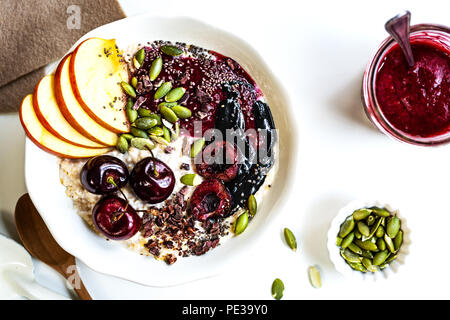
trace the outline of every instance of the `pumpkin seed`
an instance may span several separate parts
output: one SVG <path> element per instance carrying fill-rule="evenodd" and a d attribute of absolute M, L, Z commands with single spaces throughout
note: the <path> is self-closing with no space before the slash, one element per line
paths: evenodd
<path fill-rule="evenodd" d="M 387 234 L 386 232 L 384 236 L 384 240 L 385 242 L 387 247 L 391 253 L 395 253 L 395 248 L 394 244 L 392 240 Z"/>
<path fill-rule="evenodd" d="M 373 255 L 371 251 L 365 250 L 363 250 L 361 255 L 365 258 L 373 259 Z"/>
<path fill-rule="evenodd" d="M 353 218 L 349 218 L 341 225 L 339 233 L 339 237 L 344 238 L 351 232 L 352 232 L 355 226 L 355 222 L 354 222 Z"/>
<path fill-rule="evenodd" d="M 252 217 L 255 216 L 255 215 L 257 211 L 257 202 L 255 197 L 252 193 L 249 197 L 248 202 L 248 208 L 249 212 Z"/>
<path fill-rule="evenodd" d="M 134 89 L 131 85 L 124 81 L 122 81 L 121 84 L 123 90 L 130 96 L 134 98 L 136 98 L 136 93 Z"/>
<path fill-rule="evenodd" d="M 388 220 L 386 228 L 386 232 L 391 239 L 395 238 L 400 229 L 400 220 L 398 217 L 394 216 L 389 219 Z"/>
<path fill-rule="evenodd" d="M 132 77 L 131 81 L 131 85 L 135 88 L 136 88 L 137 84 L 138 81 L 136 77 Z"/>
<path fill-rule="evenodd" d="M 343 249 L 345 250 L 341 250 L 341 255 L 346 261 L 354 263 L 358 263 L 361 262 L 362 258 L 348 249 Z"/>
<path fill-rule="evenodd" d="M 154 99 L 157 100 L 163 97 L 168 93 L 169 93 L 172 88 L 172 84 L 169 80 L 168 82 L 164 82 L 156 91 L 154 95 Z"/>
<path fill-rule="evenodd" d="M 173 111 L 168 107 L 163 106 L 160 108 L 160 112 L 163 117 L 168 121 L 172 123 L 174 123 L 178 121 L 178 118 L 174 111 Z"/>
<path fill-rule="evenodd" d="M 315 266 L 311 266 L 308 270 L 309 279 L 311 284 L 314 288 L 321 288 L 322 284 L 320 272 Z"/>
<path fill-rule="evenodd" d="M 190 118 L 192 114 L 190 109 L 187 108 L 179 105 L 172 107 L 172 111 L 175 112 L 175 113 L 179 118 L 184 119 Z"/>
<path fill-rule="evenodd" d="M 357 223 L 357 227 L 359 231 L 363 236 L 367 236 L 368 237 L 370 233 L 369 227 L 364 223 L 364 222 L 360 221 Z"/>
<path fill-rule="evenodd" d="M 356 245 L 365 250 L 366 250 L 374 252 L 378 251 L 378 249 L 377 245 L 369 240 L 364 241 L 358 240 L 360 239 L 355 239 L 355 241 L 354 241 Z"/>
<path fill-rule="evenodd" d="M 158 108 L 160 108 L 162 106 L 171 107 L 169 108 L 176 106 L 177 104 L 177 102 L 162 102 L 158 104 Z"/>
<path fill-rule="evenodd" d="M 116 145 L 117 150 L 122 153 L 126 153 L 127 152 L 129 147 L 128 142 L 125 137 L 121 136 L 120 136 Z"/>
<path fill-rule="evenodd" d="M 178 87 L 173 89 L 169 92 L 167 94 L 165 97 L 165 101 L 168 102 L 175 102 L 179 100 L 185 94 L 186 90 L 186 89 L 182 87 Z"/>
<path fill-rule="evenodd" d="M 359 271 L 365 273 L 367 272 L 366 268 L 360 263 L 352 263 L 348 262 L 348 265 L 353 269 L 357 271 Z"/>
<path fill-rule="evenodd" d="M 355 238 L 360 239 L 362 238 L 362 234 L 358 231 L 360 230 L 355 229 L 354 234 L 355 234 Z"/>
<path fill-rule="evenodd" d="M 367 271 L 369 271 L 373 273 L 377 271 L 378 271 L 377 267 L 373 265 L 372 260 L 367 258 L 363 258 L 362 261 L 363 266 L 365 267 Z"/>
<path fill-rule="evenodd" d="M 124 137 L 127 141 L 131 141 L 132 138 L 134 138 L 134 136 L 130 134 L 124 133 L 126 134 L 122 134 L 121 137 Z"/>
<path fill-rule="evenodd" d="M 151 81 L 154 81 L 159 75 L 162 69 L 163 63 L 162 57 L 157 57 L 152 63 L 149 72 L 149 77 Z"/>
<path fill-rule="evenodd" d="M 353 242 L 354 238 L 354 232 L 352 232 L 346 236 L 343 240 L 341 246 L 344 250 L 346 248 Z"/>
<path fill-rule="evenodd" d="M 196 186 L 200 184 L 202 181 L 201 177 L 199 175 L 195 174 L 185 174 L 180 178 L 180 182 L 186 185 L 192 186 Z"/>
<path fill-rule="evenodd" d="M 153 118 L 147 117 L 144 117 L 137 119 L 135 122 L 136 127 L 139 129 L 143 130 L 147 130 L 152 128 L 157 125 L 157 120 Z"/>
<path fill-rule="evenodd" d="M 170 131 L 167 127 L 164 126 L 162 127 L 163 131 L 163 136 L 165 140 L 169 143 L 171 142 L 171 138 Z"/>
<path fill-rule="evenodd" d="M 131 141 L 131 145 L 136 148 L 142 150 L 147 150 L 147 148 L 153 149 L 155 146 L 153 142 L 151 140 L 143 138 L 133 138 Z"/>
<path fill-rule="evenodd" d="M 363 209 L 359 209 L 353 212 L 353 219 L 357 221 L 365 219 L 370 215 L 372 211 L 370 209 L 364 208 Z"/>
<path fill-rule="evenodd" d="M 135 127 L 131 127 L 130 132 L 134 137 L 144 138 L 145 139 L 149 139 L 149 137 L 147 133 L 143 130 L 139 129 Z"/>
<path fill-rule="evenodd" d="M 371 215 L 367 217 L 366 221 L 368 226 L 372 226 L 375 222 L 375 217 Z"/>
<path fill-rule="evenodd" d="M 359 255 L 362 255 L 363 251 L 363 250 L 356 245 L 357 244 L 351 243 L 348 247 L 348 249 L 355 253 Z"/>
<path fill-rule="evenodd" d="M 248 225 L 249 215 L 248 216 L 248 211 L 246 211 L 243 213 L 237 218 L 234 231 L 235 235 L 238 235 L 244 232 Z"/>
<path fill-rule="evenodd" d="M 337 246 L 341 246 L 343 239 L 339 237 L 337 237 L 336 244 Z"/>
<path fill-rule="evenodd" d="M 382 217 L 378 219 L 377 223 L 373 225 L 370 231 L 370 233 L 368 237 L 367 238 L 369 239 L 373 237 L 378 229 L 381 225 L 383 222 L 385 218 L 383 217 Z M 366 240 L 368 239 L 363 239 Z"/>
<path fill-rule="evenodd" d="M 390 212 L 383 208 L 375 207 L 373 207 L 369 209 L 371 209 L 375 215 L 382 217 L 389 217 L 391 215 Z"/>
<path fill-rule="evenodd" d="M 384 250 L 386 251 L 381 251 L 375 254 L 373 261 L 373 265 L 378 266 L 384 263 L 388 256 L 388 251 Z"/>
<path fill-rule="evenodd" d="M 177 47 L 169 45 L 165 45 L 160 48 L 162 52 L 168 55 L 173 56 L 178 56 L 182 54 L 183 52 L 183 50 L 182 50 Z"/>
<path fill-rule="evenodd" d="M 138 112 L 136 110 L 132 109 L 133 104 L 132 102 L 130 107 L 127 103 L 126 110 L 127 117 L 130 123 L 134 123 L 137 120 L 138 116 Z"/>
<path fill-rule="evenodd" d="M 163 137 L 152 135 L 150 135 L 150 139 L 151 139 L 157 143 L 162 145 L 169 146 L 169 142 L 166 141 Z"/>
<path fill-rule="evenodd" d="M 137 111 L 139 115 L 139 116 L 143 117 L 147 117 L 153 114 L 154 113 L 150 110 L 142 107 L 137 110 Z"/>
<path fill-rule="evenodd" d="M 136 69 L 140 69 L 141 65 L 136 58 L 137 57 L 133 57 L 133 64 Z"/>
<path fill-rule="evenodd" d="M 205 144 L 205 142 L 204 138 L 200 138 L 193 143 L 191 147 L 190 154 L 191 158 L 193 158 L 197 156 L 202 150 Z"/>
<path fill-rule="evenodd" d="M 382 238 L 384 236 L 385 232 L 383 226 L 380 225 L 377 229 L 375 235 L 378 238 Z"/>
<path fill-rule="evenodd" d="M 295 237 L 291 230 L 287 228 L 284 228 L 284 235 L 286 242 L 290 248 L 294 251 L 298 250 L 297 249 L 297 242 Z"/>
<path fill-rule="evenodd" d="M 148 132 L 150 135 L 159 136 L 163 136 L 164 132 L 162 128 L 158 126 L 156 126 L 152 127 L 152 128 L 148 130 Z"/>
<path fill-rule="evenodd" d="M 271 291 L 272 291 L 272 295 L 274 299 L 279 300 L 283 297 L 283 293 L 285 288 L 283 282 L 279 279 L 278 278 L 273 281 Z"/>
<path fill-rule="evenodd" d="M 380 251 L 382 251 L 386 250 L 386 244 L 383 239 L 379 238 L 378 240 L 377 238 L 377 246 Z"/>
<path fill-rule="evenodd" d="M 398 256 L 397 254 L 393 254 L 389 256 L 388 259 L 386 259 L 385 263 L 390 263 L 395 260 Z"/>
<path fill-rule="evenodd" d="M 172 141 L 174 141 L 178 138 L 180 129 L 179 124 L 177 121 L 174 126 L 175 128 L 171 130 L 171 137 Z"/>
<path fill-rule="evenodd" d="M 157 121 L 157 125 L 160 126 L 162 125 L 162 121 L 160 116 L 157 114 L 153 113 L 147 116 L 154 119 Z"/>
<path fill-rule="evenodd" d="M 136 52 L 135 56 L 134 56 L 138 63 L 141 65 L 143 64 L 145 57 L 145 50 L 146 49 L 142 48 Z"/>
<path fill-rule="evenodd" d="M 403 231 L 400 230 L 397 234 L 395 238 L 393 239 L 394 247 L 395 247 L 395 251 L 398 251 L 400 248 L 403 242 Z"/>

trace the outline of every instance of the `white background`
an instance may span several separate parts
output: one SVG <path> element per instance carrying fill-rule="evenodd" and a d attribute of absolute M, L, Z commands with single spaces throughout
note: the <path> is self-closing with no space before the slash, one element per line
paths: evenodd
<path fill-rule="evenodd" d="M 191 16 L 231 32 L 246 40 L 257 50 L 283 82 L 292 98 L 299 128 L 300 142 L 295 188 L 290 192 L 288 209 L 278 215 L 275 221 L 264 230 L 264 235 L 257 249 L 248 253 L 245 270 L 231 269 L 220 276 L 170 288 L 149 288 L 99 274 L 79 263 L 83 279 L 94 299 L 270 299 L 270 287 L 274 278 L 279 277 L 285 282 L 285 299 L 416 298 L 449 298 L 450 274 L 447 269 L 450 262 L 448 235 L 450 226 L 449 191 L 449 146 L 434 148 L 413 147 L 392 140 L 377 131 L 366 119 L 360 101 L 361 77 L 366 64 L 386 34 L 383 27 L 385 21 L 404 9 L 412 11 L 412 24 L 429 22 L 449 25 L 450 0 L 391 1 L 262 1 L 237 0 L 217 1 L 155 1 L 121 0 L 122 7 L 128 16 L 147 12 Z M 338 274 L 329 260 L 326 245 L 326 234 L 332 219 L 347 202 L 357 198 L 373 200 L 386 199 L 401 209 L 412 232 L 411 249 L 404 268 L 389 280 L 374 283 L 348 280 Z M 19 196 L 26 192 L 24 180 L 24 135 L 17 114 L 0 115 L 0 232 L 17 239 L 13 221 L 14 206 Z M 47 266 L 35 261 L 37 279 L 43 285 L 67 295 L 63 280 Z M 307 268 L 311 265 L 318 265 L 322 271 L 323 285 L 322 289 L 312 289 L 308 281 Z M 295 254 L 283 243 L 282 230 L 287 225 L 296 235 L 300 248 Z"/>

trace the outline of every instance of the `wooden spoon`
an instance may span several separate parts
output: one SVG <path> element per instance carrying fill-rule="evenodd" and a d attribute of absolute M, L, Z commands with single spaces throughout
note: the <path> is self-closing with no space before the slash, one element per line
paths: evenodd
<path fill-rule="evenodd" d="M 75 287 L 73 288 L 81 300 L 92 300 L 91 297 L 80 278 L 77 271 L 75 257 L 71 255 L 61 248 L 52 236 L 37 210 L 33 204 L 28 194 L 24 194 L 17 202 L 15 210 L 15 221 L 17 230 L 20 237 L 25 248 L 36 258 L 47 264 L 61 274 L 65 279 L 77 279 Z"/>

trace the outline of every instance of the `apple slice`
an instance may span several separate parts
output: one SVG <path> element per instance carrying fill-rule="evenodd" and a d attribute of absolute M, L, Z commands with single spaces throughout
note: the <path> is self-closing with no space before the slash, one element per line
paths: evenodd
<path fill-rule="evenodd" d="M 129 82 L 129 77 L 127 67 L 122 56 L 122 52 L 117 49 L 115 39 L 108 40 L 99 38 L 89 38 L 78 45 L 74 51 L 69 66 L 69 74 L 74 94 L 82 107 L 94 120 L 104 127 L 116 133 L 122 133 L 129 132 L 130 126 L 125 112 L 126 98 L 125 94 L 122 89 L 120 83 L 122 81 Z"/>
<path fill-rule="evenodd" d="M 54 92 L 54 75 L 49 75 L 42 78 L 37 85 L 34 92 L 33 101 L 33 106 L 37 116 L 44 127 L 54 135 L 60 139 L 81 147 L 94 148 L 102 148 L 105 146 L 87 138 L 70 125 L 59 109 Z"/>
<path fill-rule="evenodd" d="M 105 128 L 99 124 L 85 112 L 77 100 L 73 92 L 69 76 L 69 65 L 72 55 L 73 54 L 69 54 L 60 62 L 55 73 L 55 94 L 60 110 L 67 121 L 78 131 L 86 137 L 106 146 L 116 146 L 118 138 L 117 134 Z"/>
<path fill-rule="evenodd" d="M 27 135 L 37 146 L 46 151 L 55 155 L 66 158 L 85 158 L 100 155 L 111 150 L 108 148 L 83 148 L 66 142 L 58 138 L 48 131 L 40 122 L 34 110 L 33 103 L 33 95 L 29 94 L 23 100 L 20 109 L 20 120 Z"/>

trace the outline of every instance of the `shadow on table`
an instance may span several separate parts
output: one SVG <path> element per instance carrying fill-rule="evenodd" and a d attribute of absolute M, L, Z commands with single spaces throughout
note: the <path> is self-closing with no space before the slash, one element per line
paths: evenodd
<path fill-rule="evenodd" d="M 2 228 L 0 228 L 0 233 L 2 233 L 6 236 L 14 240 L 19 243 L 21 243 L 21 241 L 16 230 L 14 219 L 14 215 L 12 213 L 5 211 L 1 211 L 0 209 L 0 226 L 2 226 Z"/>
<path fill-rule="evenodd" d="M 361 97 L 361 89 L 362 83 L 363 71 L 362 71 L 343 87 L 344 88 L 336 92 L 333 96 L 332 101 L 330 101 L 330 105 L 334 107 L 332 111 L 345 118 L 360 126 L 378 133 L 378 129 L 374 126 L 368 118 L 364 110 L 363 103 Z"/>
<path fill-rule="evenodd" d="M 335 269 L 328 255 L 327 242 L 327 234 L 331 224 L 331 222 L 338 213 L 338 211 L 350 200 L 345 197 L 337 195 L 332 195 L 318 199 L 309 209 L 309 217 L 313 217 L 308 222 L 310 226 L 304 235 L 305 242 L 303 248 L 306 255 L 309 255 L 314 264 L 316 264 L 323 269 Z"/>

